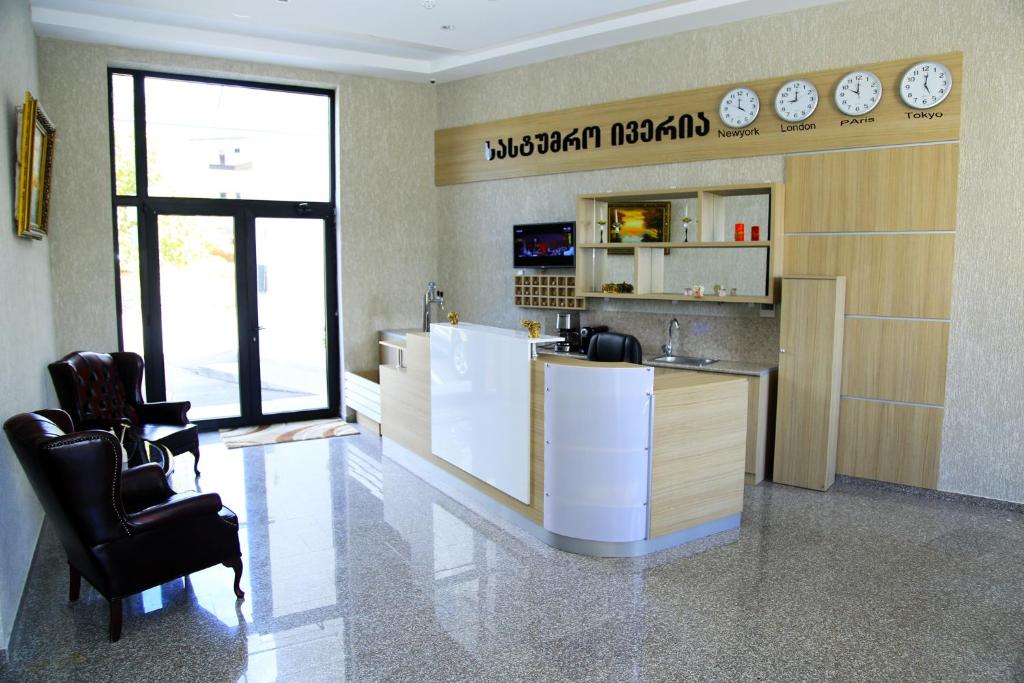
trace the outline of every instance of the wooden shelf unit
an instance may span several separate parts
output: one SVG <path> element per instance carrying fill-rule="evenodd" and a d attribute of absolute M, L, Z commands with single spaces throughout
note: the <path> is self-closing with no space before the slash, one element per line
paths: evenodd
<path fill-rule="evenodd" d="M 703 297 L 689 296 L 679 293 L 620 293 L 588 292 L 584 296 L 588 298 L 608 298 L 653 300 L 674 301 L 689 301 L 725 303 L 766 303 L 765 297 L 755 296 L 718 296 L 705 294 Z"/>
<path fill-rule="evenodd" d="M 581 310 L 586 308 L 586 299 L 576 295 L 576 278 L 572 275 L 545 275 L 516 275 L 514 283 L 514 305 L 518 307 L 566 310 Z"/>
<path fill-rule="evenodd" d="M 784 187 L 782 183 L 757 183 L 737 185 L 693 188 L 678 188 L 579 195 L 577 199 L 577 236 L 576 297 L 601 298 L 771 304 L 777 301 L 778 280 L 782 271 L 782 218 Z M 686 296 L 680 291 L 666 291 L 666 265 L 671 252 L 678 249 L 765 249 L 765 280 L 763 294 L 740 293 L 734 296 Z M 679 211 L 673 207 L 669 236 L 676 239 L 662 242 L 607 242 L 610 225 L 599 225 L 598 220 L 607 221 L 609 203 L 678 201 L 695 208 L 687 214 L 694 218 L 689 229 L 689 241 L 680 241 Z M 607 259 L 631 257 L 632 294 L 614 294 L 601 292 L 602 274 L 610 270 Z M 730 207 L 730 202 L 745 197 L 767 199 L 767 209 L 760 227 L 760 241 L 750 241 L 752 226 Z M 697 282 L 709 293 L 715 283 L 729 287 L 731 273 L 726 272 L 717 281 Z M 731 241 L 734 222 L 745 222 L 745 241 Z"/>

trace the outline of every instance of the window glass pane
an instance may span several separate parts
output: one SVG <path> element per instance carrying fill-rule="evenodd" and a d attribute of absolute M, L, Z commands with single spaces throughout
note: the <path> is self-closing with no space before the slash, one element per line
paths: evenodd
<path fill-rule="evenodd" d="M 311 201 L 328 201 L 330 197 L 330 99 L 325 95 L 276 91 L 248 87 L 145 77 L 148 178 L 149 196 Z"/>
<path fill-rule="evenodd" d="M 158 219 L 160 298 L 167 401 L 191 401 L 190 420 L 240 416 L 238 338 L 235 263 L 234 220 L 232 216 L 202 216 L 160 215 Z"/>
<path fill-rule="evenodd" d="M 144 356 L 142 318 L 137 207 L 123 207 L 117 207 L 118 262 L 121 304 L 122 348 L 126 351 L 132 351 Z"/>
<path fill-rule="evenodd" d="M 113 74 L 112 79 L 114 157 L 116 191 L 116 195 L 135 195 L 137 191 L 135 159 L 135 146 L 134 77 L 126 74 Z"/>

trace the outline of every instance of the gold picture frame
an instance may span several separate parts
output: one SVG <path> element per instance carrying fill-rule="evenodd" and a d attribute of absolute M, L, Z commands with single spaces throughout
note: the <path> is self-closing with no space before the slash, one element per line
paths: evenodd
<path fill-rule="evenodd" d="M 612 228 L 609 234 L 609 241 L 618 243 L 667 242 L 671 223 L 671 202 L 632 202 L 620 204 L 608 204 L 608 221 Z"/>
<path fill-rule="evenodd" d="M 18 108 L 17 140 L 18 144 L 15 202 L 15 220 L 18 237 L 41 239 L 48 234 L 49 209 L 56 131 L 40 104 L 30 93 L 26 92 L 24 105 Z"/>

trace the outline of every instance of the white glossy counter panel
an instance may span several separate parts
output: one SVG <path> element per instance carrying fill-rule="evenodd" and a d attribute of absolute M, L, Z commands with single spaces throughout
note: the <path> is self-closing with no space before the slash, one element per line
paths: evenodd
<path fill-rule="evenodd" d="M 654 369 L 648 367 L 620 368 L 550 364 L 545 364 L 545 465 L 544 529 L 563 536 L 599 542 L 632 542 L 647 539 Z"/>
<path fill-rule="evenodd" d="M 431 437 L 433 454 L 526 504 L 530 502 L 530 439 L 531 345 L 559 340 L 553 337 L 528 338 L 526 332 L 465 323 L 456 326 L 432 323 L 430 335 L 431 379 Z"/>

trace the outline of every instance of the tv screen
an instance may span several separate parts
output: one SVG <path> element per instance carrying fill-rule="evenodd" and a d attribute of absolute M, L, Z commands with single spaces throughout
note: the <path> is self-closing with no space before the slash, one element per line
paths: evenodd
<path fill-rule="evenodd" d="M 572 268 L 575 264 L 575 221 L 564 222 L 514 225 L 514 268 L 544 268 L 559 267 Z"/>

